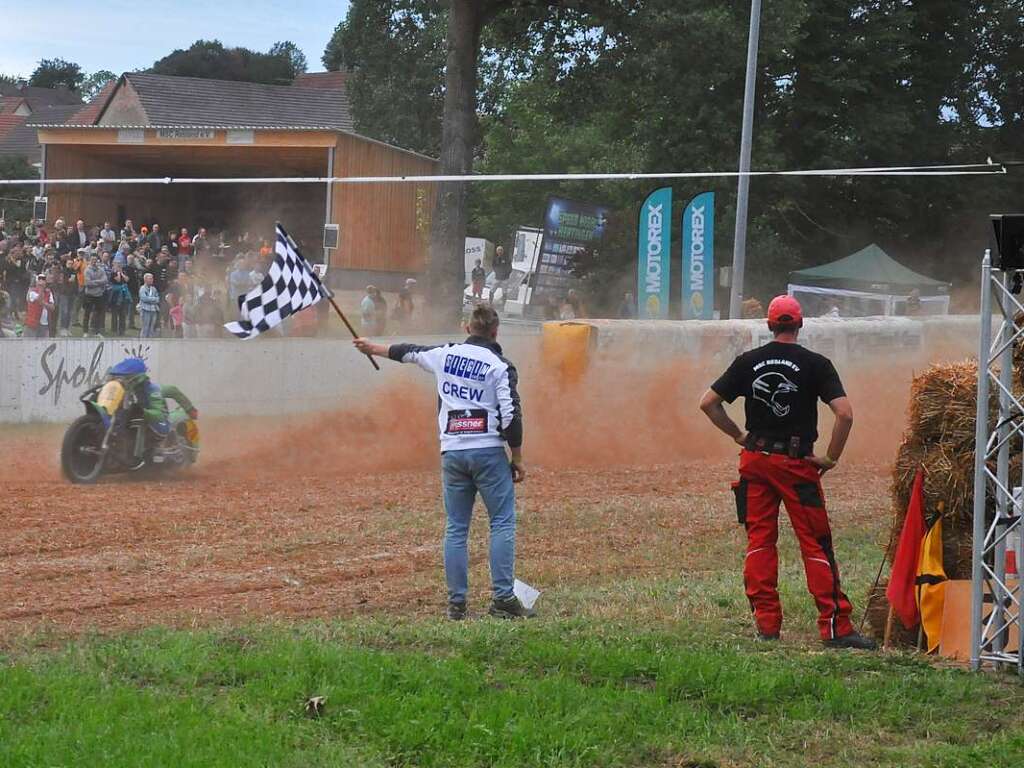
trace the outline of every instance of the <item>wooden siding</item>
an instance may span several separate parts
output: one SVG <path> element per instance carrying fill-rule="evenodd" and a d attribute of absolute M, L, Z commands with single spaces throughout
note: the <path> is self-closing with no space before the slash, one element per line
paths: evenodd
<path fill-rule="evenodd" d="M 332 193 L 332 221 L 340 226 L 340 248 L 332 254 L 332 268 L 372 270 L 415 274 L 425 271 L 430 234 L 430 222 L 436 197 L 435 184 L 399 182 L 376 184 L 335 184 Z M 410 153 L 400 152 L 384 145 L 345 135 L 339 135 L 334 160 L 334 176 L 384 176 L 429 175 L 438 173 L 438 162 Z"/>
<path fill-rule="evenodd" d="M 40 131 L 47 148 L 46 178 L 80 178 L 290 176 L 326 176 L 328 151 L 321 142 L 328 138 L 335 147 L 334 176 L 418 176 L 438 173 L 437 161 L 348 134 L 320 132 L 255 131 L 256 146 L 223 144 L 223 131 L 219 131 L 220 144 L 186 141 L 153 143 L 148 128 L 146 144 L 118 144 L 115 130 L 60 128 Z M 234 228 L 238 212 L 245 211 L 258 218 L 288 215 L 294 234 L 308 244 L 311 258 L 319 255 L 325 211 L 326 185 L 126 185 L 48 186 L 50 218 L 83 219 L 91 223 L 113 220 L 120 205 L 137 225 L 159 221 L 165 226 L 194 225 L 213 213 L 233 214 L 223 223 Z M 425 270 L 436 189 L 433 183 L 400 182 L 377 184 L 333 184 L 330 220 L 340 225 L 340 247 L 331 253 L 332 268 L 417 274 Z"/>

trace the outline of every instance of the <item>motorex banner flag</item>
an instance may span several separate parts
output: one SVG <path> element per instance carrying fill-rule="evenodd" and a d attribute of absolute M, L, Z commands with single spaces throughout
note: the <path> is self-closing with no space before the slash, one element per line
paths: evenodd
<path fill-rule="evenodd" d="M 706 192 L 695 196 L 684 211 L 682 217 L 682 319 L 712 319 L 714 307 L 714 192 Z"/>
<path fill-rule="evenodd" d="M 672 205 L 672 187 L 663 187 L 651 193 L 640 207 L 638 222 L 638 317 L 642 319 L 664 319 L 668 317 L 670 289 L 670 260 Z"/>

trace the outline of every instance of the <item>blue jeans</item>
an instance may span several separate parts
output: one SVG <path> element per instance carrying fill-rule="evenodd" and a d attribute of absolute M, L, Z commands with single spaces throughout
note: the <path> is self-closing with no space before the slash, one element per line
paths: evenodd
<path fill-rule="evenodd" d="M 159 316 L 159 312 L 153 311 L 141 311 L 142 325 L 141 338 L 152 338 L 157 336 L 157 324 Z"/>
<path fill-rule="evenodd" d="M 515 548 L 515 496 L 510 463 L 503 446 L 477 449 L 447 451 L 442 454 L 443 494 L 447 517 L 444 542 L 444 564 L 450 602 L 465 602 L 468 588 L 468 557 L 467 542 L 473 506 L 478 490 L 486 506 L 490 520 L 490 567 L 494 599 L 504 599 L 513 596 Z"/>

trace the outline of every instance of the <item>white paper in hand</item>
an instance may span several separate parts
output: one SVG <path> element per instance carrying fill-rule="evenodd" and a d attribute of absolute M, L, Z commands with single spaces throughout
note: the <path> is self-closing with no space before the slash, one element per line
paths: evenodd
<path fill-rule="evenodd" d="M 532 609 L 541 592 L 516 578 L 514 581 L 514 595 L 518 598 L 525 608 Z"/>

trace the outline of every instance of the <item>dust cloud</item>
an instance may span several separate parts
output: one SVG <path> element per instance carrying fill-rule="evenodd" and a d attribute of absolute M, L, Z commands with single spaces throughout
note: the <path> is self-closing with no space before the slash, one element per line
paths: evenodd
<path fill-rule="evenodd" d="M 626 361 L 603 357 L 593 361 L 578 380 L 569 382 L 532 359 L 518 359 L 525 426 L 524 454 L 528 463 L 548 469 L 647 466 L 698 460 L 716 462 L 735 456 L 738 448 L 712 426 L 697 407 L 699 398 L 721 370 L 688 358 L 665 363 L 634 356 Z M 437 469 L 436 396 L 431 378 L 425 374 L 386 384 L 356 407 L 299 416 L 214 418 L 201 420 L 202 457 L 194 474 L 201 478 L 261 479 L 280 474 L 328 477 Z M 909 363 L 885 359 L 838 366 L 855 410 L 855 426 L 844 460 L 886 464 L 893 459 L 904 429 L 912 376 L 933 361 L 963 359 L 962 349 L 936 350 Z M 11 428 L 0 440 L 0 481 L 56 480 L 59 476 L 58 451 L 65 424 Z M 818 451 L 823 450 L 832 426 L 831 413 L 822 407 Z M 742 424 L 742 407 L 738 402 L 728 410 Z"/>
<path fill-rule="evenodd" d="M 528 463 L 549 469 L 645 466 L 706 459 L 713 463 L 736 455 L 737 447 L 716 430 L 698 409 L 698 400 L 721 370 L 687 359 L 659 365 L 633 357 L 628 362 L 605 358 L 591 364 L 579 380 L 568 382 L 531 359 L 517 360 L 525 426 L 524 454 Z M 276 471 L 321 473 L 327 476 L 431 469 L 437 467 L 436 396 L 431 378 L 424 373 L 412 381 L 386 385 L 357 408 L 292 418 L 272 426 L 233 420 L 221 423 L 204 443 L 204 472 L 261 475 Z M 912 377 L 933 361 L 960 359 L 964 355 L 946 349 L 908 363 L 882 359 L 838 366 L 855 411 L 855 425 L 844 460 L 878 464 L 890 462 L 903 436 Z M 831 414 L 822 406 L 819 422 L 819 450 L 823 450 L 831 429 Z M 742 425 L 741 402 L 729 407 L 731 415 Z"/>

